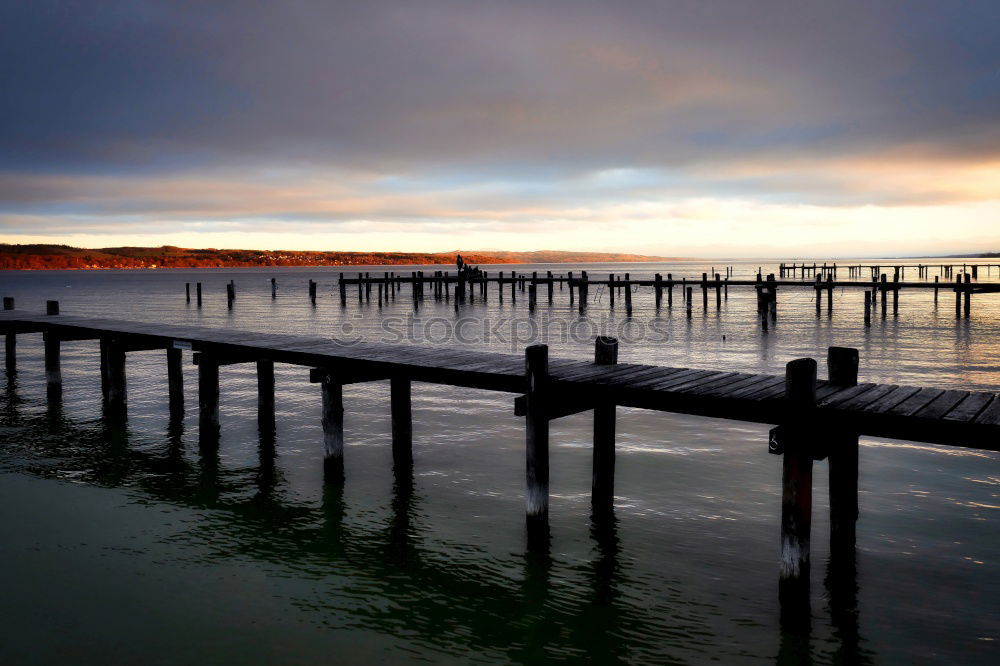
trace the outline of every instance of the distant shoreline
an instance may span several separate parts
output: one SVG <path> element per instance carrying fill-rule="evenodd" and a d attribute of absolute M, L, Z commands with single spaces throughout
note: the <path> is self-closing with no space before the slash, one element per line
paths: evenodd
<path fill-rule="evenodd" d="M 558 251 L 511 252 L 505 251 L 461 251 L 434 253 L 305 251 L 216 249 L 190 249 L 171 246 L 153 247 L 127 247 L 90 249 L 59 245 L 22 245 L 0 244 L 0 270 L 124 270 L 189 268 L 322 267 L 372 265 L 454 265 L 459 254 L 468 265 L 550 263 L 554 264 L 636 262 L 687 261 L 696 259 L 616 253 Z"/>

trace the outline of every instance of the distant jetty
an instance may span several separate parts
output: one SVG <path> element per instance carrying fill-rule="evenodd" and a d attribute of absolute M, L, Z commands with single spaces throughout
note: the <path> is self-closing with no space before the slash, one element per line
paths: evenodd
<path fill-rule="evenodd" d="M 559 251 L 510 252 L 506 251 L 455 251 L 436 253 L 308 251 L 275 250 L 191 249 L 172 246 L 150 247 L 118 247 L 94 249 L 80 248 L 63 245 L 33 244 L 0 244 L 0 269 L 31 270 L 142 269 L 175 268 L 210 268 L 278 266 L 412 265 L 452 265 L 458 252 L 470 263 L 483 264 L 642 262 L 679 260 L 675 258 L 631 254 Z"/>

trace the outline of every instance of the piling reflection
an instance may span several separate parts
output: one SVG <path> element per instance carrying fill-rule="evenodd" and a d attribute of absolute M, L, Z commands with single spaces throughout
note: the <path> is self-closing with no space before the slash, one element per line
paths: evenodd
<path fill-rule="evenodd" d="M 839 644 L 834 656 L 835 663 L 848 664 L 869 664 L 872 660 L 860 648 L 858 594 L 856 550 L 852 545 L 832 551 L 828 561 L 824 584 L 827 594 L 829 611 Z"/>

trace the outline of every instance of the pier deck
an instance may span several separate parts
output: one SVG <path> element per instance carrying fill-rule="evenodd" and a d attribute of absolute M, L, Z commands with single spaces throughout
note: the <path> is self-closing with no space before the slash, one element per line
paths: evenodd
<path fill-rule="evenodd" d="M 175 344 L 231 362 L 265 360 L 323 369 L 358 380 L 402 378 L 413 381 L 515 393 L 526 393 L 525 360 L 520 356 L 482 351 L 362 342 L 344 343 L 325 338 L 180 325 L 121 321 L 67 316 L 30 315 L 16 311 L 0 312 L 0 331 L 7 333 L 45 332 L 62 340 L 116 338 L 137 349 L 175 348 Z M 782 423 L 786 409 L 784 376 L 635 364 L 600 365 L 587 361 L 553 358 L 548 360 L 548 380 L 563 410 L 581 411 L 594 402 L 611 402 L 617 405 L 761 423 Z M 846 387 L 823 380 L 816 381 L 815 419 L 846 427 L 859 434 L 1000 451 L 1000 398 L 994 393 L 869 383 Z"/>

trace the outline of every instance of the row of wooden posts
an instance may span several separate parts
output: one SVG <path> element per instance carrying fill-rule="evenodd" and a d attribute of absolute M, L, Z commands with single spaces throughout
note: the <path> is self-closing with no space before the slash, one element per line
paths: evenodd
<path fill-rule="evenodd" d="M 785 377 L 786 417 L 769 435 L 768 451 L 783 456 L 780 540 L 780 588 L 783 606 L 808 601 L 813 461 L 829 458 L 831 530 L 831 550 L 853 549 L 858 508 L 858 434 L 848 429 L 817 431 L 813 414 L 816 404 L 817 362 L 807 358 L 787 363 Z M 594 410 L 591 504 L 596 513 L 612 510 L 614 498 L 616 407 L 612 400 L 578 400 L 554 390 L 548 370 L 548 346 L 534 344 L 525 350 L 525 392 L 514 404 L 515 413 L 525 417 L 525 504 L 530 536 L 546 523 L 549 509 L 549 425 L 552 420 L 583 411 Z M 329 481 L 344 480 L 344 420 L 343 385 L 389 379 L 393 462 L 397 471 L 410 469 L 413 463 L 410 378 L 358 371 L 351 373 L 319 367 L 310 370 L 309 379 L 321 386 L 324 466 Z M 274 430 L 274 362 L 262 353 L 240 356 L 200 351 L 193 356 L 198 369 L 199 437 L 202 446 L 216 446 L 219 438 L 219 367 L 239 363 L 256 363 L 258 394 L 258 423 L 262 430 Z M 49 330 L 43 335 L 48 399 L 61 401 L 60 341 L 99 337 L 102 393 L 108 417 L 124 419 L 127 403 L 125 361 L 127 352 L 164 348 L 135 342 L 124 336 L 92 334 L 72 338 Z M 175 344 L 166 349 L 170 416 L 181 419 L 185 410 L 181 350 L 191 347 Z M 830 347 L 827 360 L 830 383 L 846 387 L 857 385 L 858 357 L 857 349 Z M 594 364 L 613 365 L 618 361 L 618 340 L 599 336 L 595 341 Z M 16 373 L 15 334 L 7 334 L 7 374 Z M 47 302 L 47 315 L 59 314 L 58 301 Z M 14 309 L 13 298 L 4 298 L 4 310 Z"/>
<path fill-rule="evenodd" d="M 434 300 L 451 300 L 451 283 L 455 285 L 455 303 L 475 303 L 476 292 L 485 302 L 491 280 L 498 286 L 498 298 L 502 303 L 505 284 L 511 284 L 510 299 L 516 303 L 518 292 L 527 292 L 529 310 L 534 310 L 538 301 L 538 287 L 546 286 L 548 304 L 553 302 L 555 284 L 561 290 L 568 284 L 570 305 L 576 300 L 581 314 L 585 313 L 590 297 L 590 287 L 595 284 L 607 289 L 609 307 L 615 308 L 617 294 L 623 296 L 626 314 L 631 317 L 633 310 L 633 292 L 639 283 L 631 280 L 629 272 L 620 277 L 610 273 L 607 281 L 591 282 L 586 270 L 576 277 L 570 271 L 567 278 L 555 277 L 551 271 L 540 277 L 536 271 L 530 277 L 513 273 L 507 278 L 502 271 L 492 279 L 484 271 L 479 278 L 451 277 L 447 271 L 438 271 L 427 277 L 422 271 L 414 271 L 406 282 L 411 285 L 411 293 L 415 306 L 424 300 L 425 286 L 429 282 Z M 688 317 L 692 316 L 694 287 L 701 288 L 703 311 L 709 308 L 709 291 L 714 290 L 717 310 L 728 297 L 730 280 L 716 273 L 711 280 L 708 273 L 703 273 L 700 281 L 674 280 L 672 274 L 667 274 L 665 281 L 659 273 L 652 280 L 655 308 L 660 310 L 665 292 L 668 309 L 673 307 L 675 285 L 679 287 Z M 395 300 L 404 282 L 404 277 L 386 271 L 383 277 L 371 277 L 368 273 L 353 279 L 340 275 L 339 286 L 341 305 L 346 307 L 348 284 L 357 283 L 359 303 L 370 302 L 374 285 L 377 290 L 377 301 L 380 306 Z M 898 272 L 890 283 L 883 272 L 878 280 L 872 280 L 870 290 L 865 291 L 864 322 L 870 326 L 872 310 L 881 298 L 883 319 L 887 316 L 888 294 L 892 294 L 893 315 L 898 314 L 899 293 L 902 286 Z M 941 284 L 939 276 L 935 276 L 933 285 L 934 303 L 939 303 L 939 289 L 951 288 L 956 296 L 956 317 L 969 318 L 971 311 L 972 275 L 964 273 L 950 287 Z M 757 310 L 775 319 L 778 285 L 772 273 L 764 280 L 759 272 L 754 283 L 757 294 Z M 827 314 L 833 314 L 833 290 L 838 286 L 830 272 L 824 277 L 818 273 L 813 284 L 816 313 L 821 314 L 825 290 Z M 226 286 L 228 307 L 232 310 L 236 295 L 235 283 L 231 280 Z M 315 306 L 317 296 L 317 283 L 311 278 L 308 283 L 308 297 Z M 202 285 L 199 281 L 196 285 L 197 306 L 202 306 Z M 271 278 L 271 298 L 277 298 L 277 279 Z M 186 302 L 191 303 L 191 283 L 186 283 Z"/>
<path fill-rule="evenodd" d="M 872 279 L 876 279 L 887 269 L 891 269 L 896 280 L 905 280 L 906 268 L 916 269 L 918 279 L 929 279 L 929 272 L 935 265 L 917 264 L 913 265 L 873 265 L 858 264 L 854 265 L 840 266 L 847 269 L 849 277 L 859 278 L 866 274 Z M 825 263 L 820 264 L 816 263 L 811 264 L 783 263 L 779 264 L 779 274 L 781 278 L 790 277 L 794 278 L 798 274 L 803 280 L 807 277 L 831 277 L 836 280 L 839 266 L 835 263 L 829 264 Z M 990 264 L 961 264 L 961 273 L 971 272 L 972 279 L 978 279 L 979 267 L 985 268 L 989 276 L 994 267 L 1000 268 L 1000 264 Z M 951 264 L 936 265 L 938 272 L 938 277 L 947 279 L 954 278 L 956 265 Z"/>

